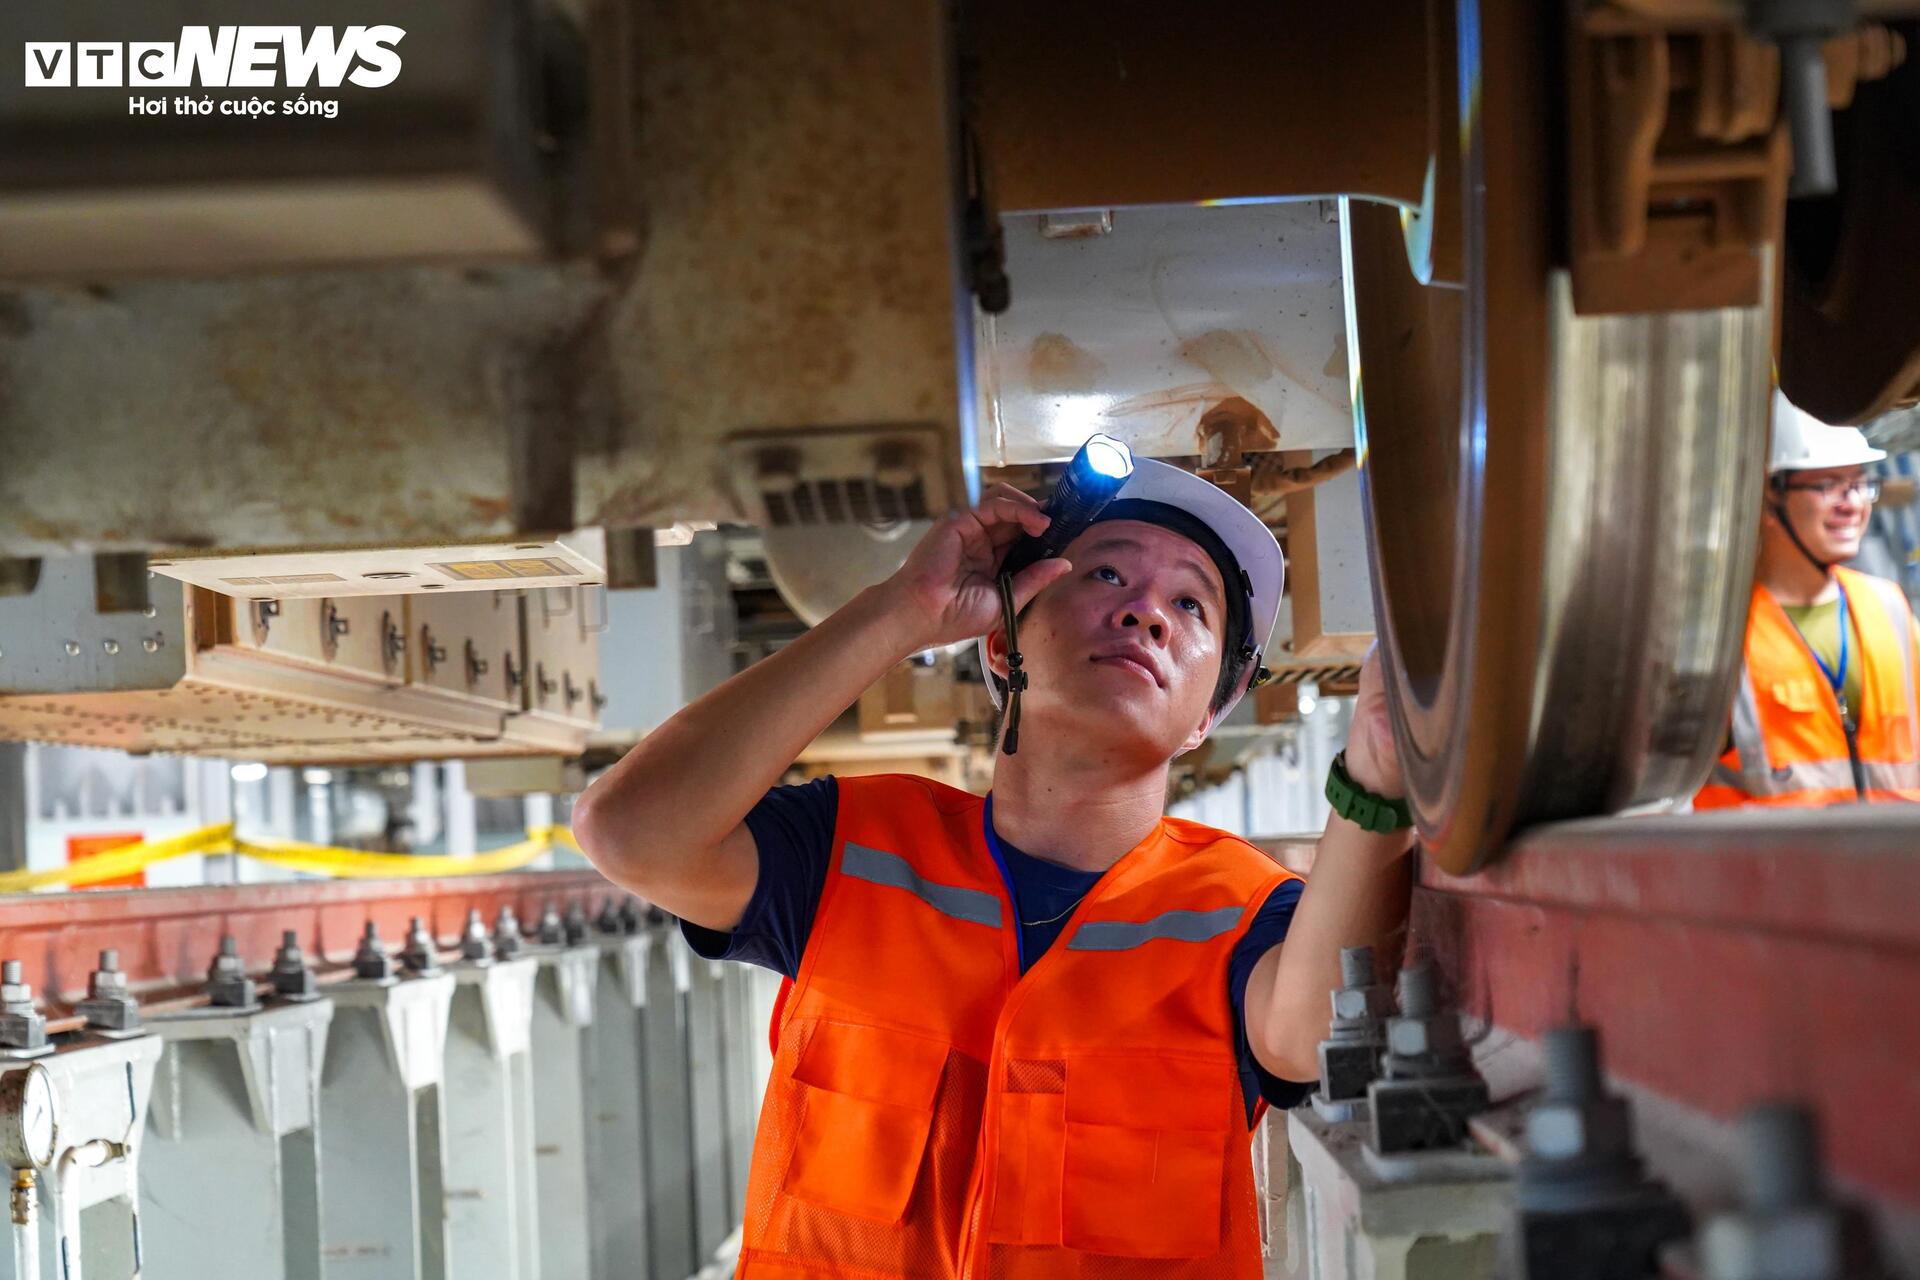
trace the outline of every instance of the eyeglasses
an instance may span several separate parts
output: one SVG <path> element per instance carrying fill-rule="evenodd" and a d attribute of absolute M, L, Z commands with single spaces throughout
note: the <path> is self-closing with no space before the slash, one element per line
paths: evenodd
<path fill-rule="evenodd" d="M 1819 493 L 1823 499 L 1829 501 L 1839 500 L 1843 494 L 1855 496 L 1860 500 L 1869 503 L 1877 501 L 1881 492 L 1881 482 L 1878 477 L 1864 476 L 1848 478 L 1833 477 L 1816 483 L 1790 483 L 1782 485 L 1784 489 Z"/>

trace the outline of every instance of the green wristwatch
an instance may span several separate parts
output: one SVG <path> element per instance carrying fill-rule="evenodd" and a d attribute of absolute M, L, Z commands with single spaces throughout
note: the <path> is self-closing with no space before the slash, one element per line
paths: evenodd
<path fill-rule="evenodd" d="M 1368 831 L 1387 835 L 1413 825 L 1410 810 L 1404 799 L 1390 799 L 1369 791 L 1354 781 L 1346 770 L 1344 749 L 1332 762 L 1326 782 L 1325 795 L 1334 813 L 1351 821 Z"/>

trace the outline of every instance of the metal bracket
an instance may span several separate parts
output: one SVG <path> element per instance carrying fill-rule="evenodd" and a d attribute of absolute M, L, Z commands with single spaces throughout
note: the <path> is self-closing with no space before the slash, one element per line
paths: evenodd
<path fill-rule="evenodd" d="M 423 623 L 421 628 L 422 636 L 422 656 L 428 675 L 432 674 L 438 665 L 446 661 L 447 653 L 445 646 L 435 644 L 433 640 L 430 625 Z"/>
<path fill-rule="evenodd" d="M 489 672 L 489 662 L 479 657 L 476 645 L 470 637 L 465 643 L 465 654 L 468 684 L 477 684 L 480 678 Z"/>
<path fill-rule="evenodd" d="M 388 672 L 392 674 L 406 651 L 407 643 L 406 636 L 390 610 L 382 614 L 382 647 L 383 659 Z"/>

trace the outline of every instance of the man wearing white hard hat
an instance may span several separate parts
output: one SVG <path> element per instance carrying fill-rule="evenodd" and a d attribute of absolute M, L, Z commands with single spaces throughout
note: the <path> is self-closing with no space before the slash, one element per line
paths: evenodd
<path fill-rule="evenodd" d="M 1858 554 L 1880 483 L 1866 468 L 1886 456 L 1856 428 L 1823 424 L 1776 392 L 1765 510 L 1741 676 L 1726 751 L 1694 803 L 1697 809 L 1760 805 L 1806 807 L 1869 801 L 1920 801 L 1920 714 L 1916 714 L 1916 664 L 1920 662 L 1920 630 L 1899 584 L 1840 566 Z"/>
<path fill-rule="evenodd" d="M 696 951 L 771 967 L 791 979 L 756 1142 L 738 1275 L 905 1277 L 1119 1275 L 1259 1277 L 1260 1247 L 1248 1139 L 1261 1104 L 1295 1105 L 1311 1087 L 1342 947 L 1390 943 L 1405 919 L 1411 834 L 1378 670 L 1367 666 L 1347 749 L 1327 788 L 1335 809 L 1306 885 L 1243 839 L 1163 813 L 1169 771 L 1256 681 L 1278 612 L 1284 567 L 1276 539 L 1255 515 L 1201 477 L 1147 460 L 1125 475 L 1095 455 L 1092 480 L 1121 483 L 1071 539 L 1046 541 L 1051 523 L 1072 529 L 1063 487 L 1046 507 L 1006 485 L 935 526 L 893 577 L 670 720 L 597 782 L 574 809 L 574 833 L 605 874 L 676 914 Z M 864 690 L 911 653 L 982 637 L 983 661 L 1009 719 L 987 798 L 910 776 L 850 777 L 775 787 L 787 765 Z"/>

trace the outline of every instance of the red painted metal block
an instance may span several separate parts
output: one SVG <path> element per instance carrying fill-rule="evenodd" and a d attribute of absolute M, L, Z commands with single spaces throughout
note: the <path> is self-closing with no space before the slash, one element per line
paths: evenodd
<path fill-rule="evenodd" d="M 286 929 L 296 931 L 311 963 L 319 966 L 349 963 L 370 917 L 391 951 L 403 941 L 412 917 L 422 916 L 443 948 L 456 945 L 470 907 L 479 907 L 490 928 L 500 905 L 509 902 L 529 930 L 548 901 L 561 910 L 577 901 L 591 913 L 605 896 L 627 896 L 591 870 L 513 873 L 486 877 L 407 880 L 312 881 L 0 897 L 0 957 L 21 959 L 27 979 L 42 997 L 68 1004 L 81 998 L 101 950 L 115 947 L 134 987 L 143 994 L 199 986 L 223 934 L 233 933 L 251 971 L 266 971 Z"/>
<path fill-rule="evenodd" d="M 1878 1198 L 1920 1209 L 1920 976 L 1920 813 L 1851 809 L 1797 814 L 1744 814 L 1579 823 L 1532 833 L 1488 874 L 1458 879 L 1425 867 L 1414 905 L 1414 934 L 1441 961 L 1468 1012 L 1529 1037 L 1576 1016 L 1602 1029 L 1609 1072 L 1723 1119 L 1764 1098 L 1804 1098 L 1819 1110 L 1833 1168 Z"/>

